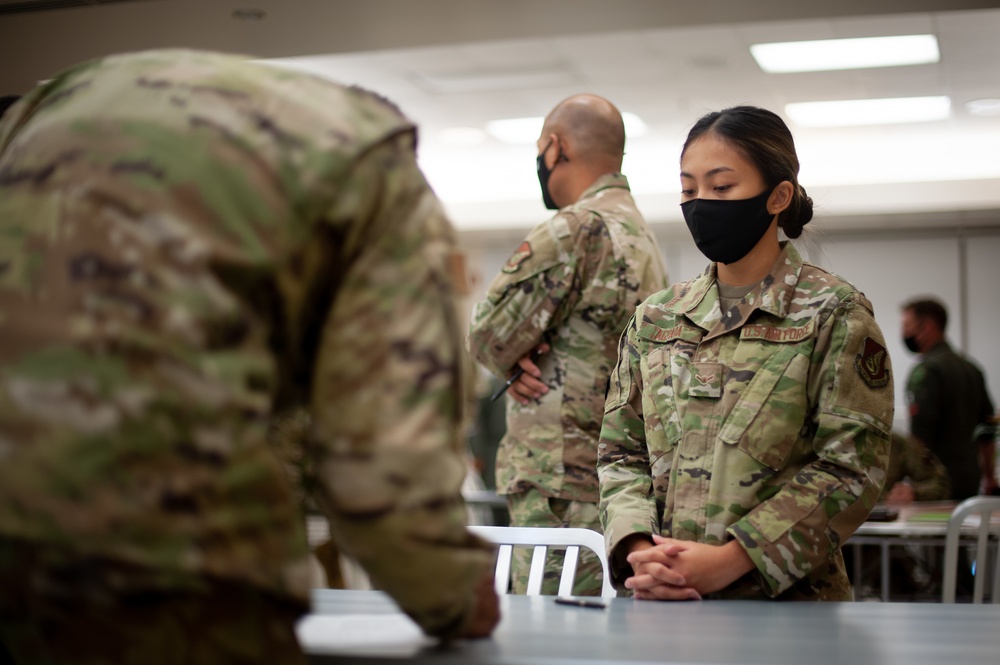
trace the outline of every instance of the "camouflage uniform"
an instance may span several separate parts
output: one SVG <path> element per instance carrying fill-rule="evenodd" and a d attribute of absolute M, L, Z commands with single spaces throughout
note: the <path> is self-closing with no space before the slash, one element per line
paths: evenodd
<path fill-rule="evenodd" d="M 492 547 L 468 535 L 459 487 L 465 474 L 460 433 L 466 377 L 452 287 L 454 233 L 414 162 L 414 127 L 393 107 L 372 95 L 308 76 L 216 54 L 168 50 L 113 57 L 72 68 L 30 93 L 0 123 L 0 534 L 9 566 L 24 565 L 19 578 L 43 614 L 60 596 L 46 581 L 98 576 L 109 584 L 78 588 L 75 601 L 106 608 L 109 587 L 122 597 L 207 593 L 216 583 L 251 589 L 302 611 L 307 607 L 309 569 L 302 519 L 283 471 L 265 441 L 270 415 L 308 409 L 311 418 L 297 421 L 316 478 L 317 498 L 344 549 L 430 634 L 454 634 L 471 615 L 474 583 L 492 567 Z M 0 603 L 2 622 L 24 610 Z M 144 654 L 144 662 L 168 661 L 166 652 Z M 29 566 L 17 551 L 43 552 Z"/>
<path fill-rule="evenodd" d="M 623 174 L 606 174 L 593 183 L 574 204 L 564 207 L 553 217 L 535 228 L 510 258 L 488 289 L 487 299 L 475 308 L 468 347 L 475 358 L 497 376 L 508 376 L 518 360 L 544 341 L 553 347 L 538 363 L 550 392 L 525 407 L 508 398 L 506 432 L 497 455 L 497 492 L 509 495 L 512 524 L 519 526 L 572 526 L 601 530 L 597 512 L 596 450 L 609 373 L 615 359 L 617 339 L 636 306 L 647 296 L 668 284 L 663 258 L 646 222 L 636 208 Z M 577 588 L 579 592 L 600 593 L 600 580 L 589 573 L 590 580 Z M 585 561 L 590 572 L 601 570 L 596 557 Z M 526 579 L 527 568 L 519 564 L 516 578 Z M 589 504 L 574 507 L 548 499 Z M 530 553 L 519 553 L 522 565 Z M 546 576 L 551 579 L 557 574 L 551 569 Z M 546 590 L 556 589 L 552 580 Z"/>
<path fill-rule="evenodd" d="M 896 484 L 905 480 L 913 490 L 915 501 L 940 501 L 948 499 L 950 483 L 947 470 L 938 458 L 921 442 L 893 431 L 891 439 L 891 449 L 885 483 L 880 498 L 881 502 Z"/>
<path fill-rule="evenodd" d="M 804 262 L 787 243 L 768 276 L 731 310 L 721 312 L 714 264 L 698 278 L 653 296 L 640 306 L 622 338 L 619 362 L 612 376 L 599 452 L 602 515 L 616 585 L 632 572 L 616 549 L 628 535 L 657 533 L 679 539 L 719 545 L 738 539 L 757 567 L 715 596 L 731 598 L 851 599 L 851 593 L 839 548 L 867 517 L 882 487 L 888 459 L 894 392 L 882 336 L 866 298 L 840 278 Z"/>
<path fill-rule="evenodd" d="M 983 475 L 980 465 L 978 443 L 980 439 L 993 440 L 995 429 L 993 422 L 994 410 L 981 369 L 954 351 L 947 342 L 942 342 L 922 355 L 919 363 L 911 370 L 906 386 L 906 398 L 909 409 L 911 434 L 925 444 L 943 463 L 950 475 L 950 499 L 960 501 L 978 494 Z"/>

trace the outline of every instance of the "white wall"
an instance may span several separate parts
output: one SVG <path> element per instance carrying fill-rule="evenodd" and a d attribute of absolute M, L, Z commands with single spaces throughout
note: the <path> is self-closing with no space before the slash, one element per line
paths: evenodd
<path fill-rule="evenodd" d="M 900 328 L 900 305 L 914 297 L 926 294 L 940 299 L 949 310 L 948 340 L 955 348 L 966 353 L 984 369 L 995 408 L 1000 409 L 1000 243 L 1000 228 L 977 229 L 969 231 L 954 229 L 940 231 L 904 229 L 866 233 L 824 233 L 820 219 L 795 244 L 806 259 L 842 276 L 866 294 L 873 304 L 876 318 L 886 339 L 895 375 L 896 428 L 908 432 L 907 414 L 903 396 L 906 378 L 916 359 L 902 344 Z M 688 237 L 674 226 L 655 225 L 672 282 L 690 279 L 701 272 L 708 263 Z M 473 302 L 482 297 L 482 291 L 520 241 L 509 235 L 499 240 L 466 242 L 471 268 L 482 276 L 481 284 L 472 297 Z"/>

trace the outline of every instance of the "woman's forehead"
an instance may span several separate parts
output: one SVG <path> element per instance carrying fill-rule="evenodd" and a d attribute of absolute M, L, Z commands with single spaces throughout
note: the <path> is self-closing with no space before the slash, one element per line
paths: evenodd
<path fill-rule="evenodd" d="M 708 133 L 694 140 L 683 153 L 681 160 L 682 173 L 687 173 L 691 175 L 700 175 L 689 170 L 686 165 L 702 173 L 722 168 L 741 171 L 747 169 L 755 170 L 753 166 L 733 144 L 724 138 L 714 133 Z"/>

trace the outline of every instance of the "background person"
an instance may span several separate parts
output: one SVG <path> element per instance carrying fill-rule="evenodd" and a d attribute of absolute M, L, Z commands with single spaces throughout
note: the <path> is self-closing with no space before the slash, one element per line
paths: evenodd
<path fill-rule="evenodd" d="M 906 383 L 906 396 L 909 412 L 911 435 L 926 445 L 942 462 L 949 472 L 951 489 L 950 499 L 960 501 L 978 494 L 992 494 L 997 488 L 995 469 L 995 428 L 993 420 L 994 410 L 981 369 L 951 348 L 945 338 L 948 317 L 945 306 L 933 298 L 918 298 L 905 303 L 902 308 L 902 332 L 905 344 L 911 352 L 921 354 L 918 364 L 911 371 Z"/>
<path fill-rule="evenodd" d="M 918 501 L 947 501 L 950 491 L 950 483 L 948 471 L 938 458 L 924 445 L 919 441 L 894 430 L 891 440 L 891 448 L 885 484 L 879 501 L 897 505 L 903 505 Z"/>
<path fill-rule="evenodd" d="M 492 585 L 493 547 L 469 535 L 459 488 L 463 479 L 464 357 L 453 299 L 456 261 L 454 233 L 414 162 L 415 127 L 393 107 L 369 93 L 226 55 L 167 50 L 110 57 L 65 71 L 25 96 L 0 122 L 0 577 L 0 638 L 18 662 L 302 663 L 293 624 L 307 608 L 309 567 L 301 516 L 283 471 L 264 440 L 273 415 L 307 408 L 310 418 L 303 442 L 315 468 L 317 501 L 330 519 L 335 538 L 429 635 L 487 636 L 499 619 Z"/>
<path fill-rule="evenodd" d="M 547 115 L 538 142 L 537 168 L 545 207 L 559 212 L 532 230 L 488 288 L 486 299 L 475 308 L 468 341 L 471 354 L 496 376 L 507 377 L 520 366 L 527 370 L 510 388 L 507 406 L 507 427 L 497 455 L 497 490 L 507 496 L 511 526 L 600 528 L 596 467 L 597 443 L 609 372 L 614 362 L 617 340 L 635 306 L 651 293 L 666 286 L 666 272 L 660 249 L 631 197 L 626 178 L 620 173 L 626 134 L 620 113 L 607 99 L 583 93 L 562 101 Z M 600 595 L 601 562 L 588 551 L 582 558 L 574 593 Z M 516 593 L 524 593 L 531 551 L 517 548 L 512 579 Z M 543 593 L 556 592 L 559 566 L 554 561 L 547 569 Z M 537 364 L 530 359 L 535 351 L 543 353 Z"/>
<path fill-rule="evenodd" d="M 883 339 L 868 299 L 843 279 L 803 261 L 790 243 L 779 242 L 778 229 L 795 239 L 812 217 L 812 203 L 797 180 L 799 166 L 792 137 L 781 118 L 768 110 L 743 106 L 707 114 L 692 127 L 681 153 L 682 212 L 697 246 L 713 262 L 701 276 L 651 296 L 639 307 L 624 334 L 607 401 L 599 452 L 601 509 L 614 581 L 641 599 L 750 598 L 845 600 L 853 596 L 839 549 L 867 517 L 881 490 L 888 458 L 893 406 L 891 373 Z"/>

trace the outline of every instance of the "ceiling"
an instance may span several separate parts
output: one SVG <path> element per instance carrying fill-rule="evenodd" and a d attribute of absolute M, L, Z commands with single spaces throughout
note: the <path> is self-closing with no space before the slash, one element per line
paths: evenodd
<path fill-rule="evenodd" d="M 667 227 L 683 227 L 677 204 L 677 157 L 685 132 L 703 112 L 746 102 L 779 111 L 789 102 L 868 98 L 949 95 L 953 102 L 949 120 L 891 126 L 820 129 L 793 128 L 802 164 L 801 181 L 817 202 L 817 217 L 831 230 L 913 227 L 1000 227 L 1000 117 L 974 117 L 963 106 L 972 99 L 1000 97 L 1000 3 L 972 2 L 841 2 L 833 3 L 717 1 L 696 3 L 667 0 L 346 0 L 101 0 L 0 0 L 0 94 L 19 92 L 71 63 L 110 52 L 176 46 L 243 52 L 374 89 L 398 103 L 421 127 L 420 162 L 459 228 L 487 230 L 530 227 L 544 215 L 534 171 L 535 144 L 509 145 L 481 134 L 474 145 L 454 143 L 446 129 L 481 129 L 491 120 L 543 115 L 560 99 L 583 90 L 602 94 L 646 123 L 645 135 L 629 138 L 624 169 L 648 218 Z M 747 49 L 752 43 L 926 33 L 937 35 L 942 56 L 939 64 L 803 74 L 764 74 Z"/>

